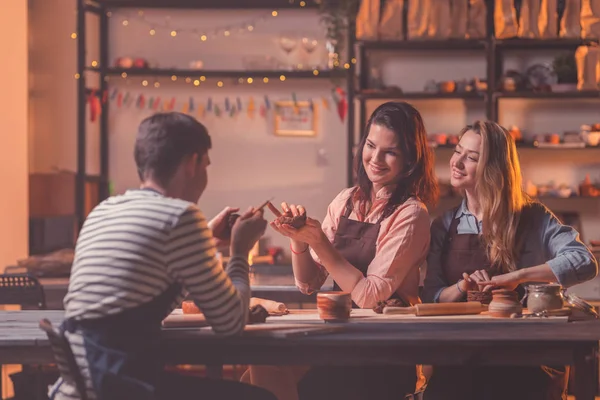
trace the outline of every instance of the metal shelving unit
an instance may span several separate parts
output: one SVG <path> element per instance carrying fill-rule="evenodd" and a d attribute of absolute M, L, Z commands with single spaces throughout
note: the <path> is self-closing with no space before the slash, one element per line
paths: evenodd
<path fill-rule="evenodd" d="M 119 8 L 217 9 L 221 10 L 258 9 L 318 9 L 320 2 L 312 0 L 141 0 L 77 0 L 77 72 L 79 77 L 77 85 L 77 168 L 75 198 L 77 220 L 80 227 L 85 219 L 85 203 L 86 197 L 85 184 L 89 179 L 86 172 L 86 102 L 91 89 L 87 85 L 85 72 L 97 73 L 100 87 L 93 89 L 106 94 L 108 89 L 107 77 L 125 74 L 136 76 L 203 76 L 207 78 L 240 78 L 257 77 L 278 78 L 282 76 L 286 79 L 345 79 L 349 107 L 347 115 L 348 120 L 347 131 L 348 145 L 346 150 L 348 155 L 347 180 L 351 185 L 352 179 L 352 150 L 354 146 L 354 99 L 355 89 L 353 81 L 355 63 L 349 63 L 349 69 L 341 68 L 333 70 L 305 71 L 252 71 L 165 69 L 123 69 L 111 67 L 108 55 L 109 44 L 108 11 Z M 110 109 L 108 101 L 102 105 L 100 117 L 100 174 L 97 178 L 99 185 L 99 202 L 109 197 L 109 141 L 108 122 Z M 89 12 L 99 17 L 99 65 L 95 67 L 86 65 L 86 16 Z M 347 60 L 355 59 L 354 32 L 354 21 L 349 22 L 347 36 Z"/>
<path fill-rule="evenodd" d="M 491 120 L 498 121 L 498 112 L 499 102 L 503 99 L 563 99 L 567 100 L 588 99 L 600 99 L 600 91 L 546 92 L 501 92 L 496 90 L 502 74 L 504 56 L 505 52 L 524 51 L 573 50 L 582 45 L 597 45 L 598 41 L 583 39 L 558 38 L 554 39 L 525 39 L 519 38 L 498 40 L 494 37 L 493 2 L 487 1 L 487 34 L 485 38 L 479 39 L 417 40 L 380 41 L 372 40 L 357 40 L 359 69 L 357 96 L 359 103 L 359 129 L 364 129 L 367 120 L 365 103 L 369 100 L 428 100 L 461 99 L 467 101 L 479 101 L 485 105 L 486 117 Z M 369 89 L 370 52 L 382 51 L 399 53 L 404 52 L 442 52 L 455 51 L 468 52 L 485 57 L 487 66 L 486 70 L 487 92 L 456 92 L 452 93 L 408 92 L 387 90 L 375 92 Z M 407 37 L 406 30 L 403 35 Z"/>

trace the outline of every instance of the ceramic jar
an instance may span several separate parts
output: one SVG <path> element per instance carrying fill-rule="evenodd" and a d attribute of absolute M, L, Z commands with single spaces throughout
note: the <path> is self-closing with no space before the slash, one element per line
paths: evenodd
<path fill-rule="evenodd" d="M 331 291 L 329 292 L 321 292 L 317 294 L 317 308 L 320 319 L 324 320 L 326 322 L 341 322 L 346 321 L 349 319 L 352 306 L 351 294 L 346 292 Z"/>
<path fill-rule="evenodd" d="M 488 307 L 488 314 L 493 317 L 500 318 L 510 318 L 513 314 L 522 315 L 522 306 L 518 298 L 518 293 L 514 291 L 504 290 L 496 290 L 492 292 L 492 300 Z"/>
<path fill-rule="evenodd" d="M 564 299 L 561 285 L 557 284 L 537 284 L 537 285 L 528 285 L 527 306 L 528 310 L 533 313 L 544 312 L 542 311 L 558 310 L 563 308 Z"/>

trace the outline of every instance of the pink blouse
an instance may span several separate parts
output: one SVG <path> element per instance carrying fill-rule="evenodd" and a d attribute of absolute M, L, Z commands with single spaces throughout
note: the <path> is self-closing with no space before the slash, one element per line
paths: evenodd
<path fill-rule="evenodd" d="M 360 308 L 370 308 L 376 305 L 378 301 L 387 300 L 395 292 L 403 299 L 411 304 L 420 303 L 418 292 L 420 277 L 420 269 L 425 267 L 430 241 L 430 219 L 426 206 L 416 198 L 411 197 L 403 204 L 397 207 L 393 213 L 382 221 L 377 241 L 376 255 L 368 267 L 367 275 L 357 283 L 351 292 L 352 299 Z M 356 193 L 353 197 L 353 211 L 348 218 L 363 222 L 376 223 L 392 193 L 393 187 L 383 187 L 376 195 L 376 199 L 368 214 L 359 204 Z M 322 229 L 329 240 L 333 242 L 340 219 L 344 212 L 346 202 L 355 188 L 349 188 L 340 192 L 328 207 L 327 215 L 322 223 Z M 319 267 L 319 271 L 310 282 L 301 282 L 296 279 L 296 285 L 302 293 L 309 294 L 320 289 L 329 274 L 312 248 L 311 255 Z"/>

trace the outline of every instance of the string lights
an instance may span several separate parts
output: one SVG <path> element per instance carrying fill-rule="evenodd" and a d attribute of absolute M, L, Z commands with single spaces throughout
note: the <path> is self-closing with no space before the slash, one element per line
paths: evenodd
<path fill-rule="evenodd" d="M 121 17 L 121 25 L 125 28 L 130 27 L 132 21 L 145 25 L 147 31 L 150 36 L 154 36 L 158 35 L 162 32 L 169 35 L 174 38 L 181 34 L 188 34 L 193 36 L 194 38 L 203 42 L 211 39 L 215 39 L 219 37 L 230 37 L 235 33 L 242 33 L 253 32 L 258 24 L 265 21 L 270 18 L 278 17 L 278 11 L 274 10 L 263 15 L 234 24 L 230 24 L 206 30 L 200 30 L 196 28 L 177 27 L 172 26 L 170 16 L 163 17 L 163 21 L 148 18 L 142 9 L 134 14 L 127 14 Z M 111 12 L 107 12 L 108 18 L 117 16 Z M 301 7 L 305 6 L 304 2 L 300 2 Z M 71 37 L 77 38 L 74 32 Z"/>

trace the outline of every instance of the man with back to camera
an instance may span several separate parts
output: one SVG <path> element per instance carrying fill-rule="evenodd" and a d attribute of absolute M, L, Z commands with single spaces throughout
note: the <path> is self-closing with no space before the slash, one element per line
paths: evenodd
<path fill-rule="evenodd" d="M 226 208 L 208 223 L 196 204 L 207 185 L 207 168 L 210 163 L 208 152 L 211 147 L 211 140 L 206 128 L 195 119 L 185 114 L 171 112 L 152 115 L 141 122 L 136 138 L 134 155 L 141 184 L 140 188 L 106 199 L 89 214 L 78 237 L 68 291 L 64 301 L 66 313 L 62 327 L 70 343 L 87 386 L 88 398 L 103 400 L 137 400 L 237 398 L 242 399 L 276 399 L 269 391 L 236 382 L 187 377 L 165 372 L 159 356 L 159 337 L 162 321 L 182 300 L 186 292 L 202 311 L 211 327 L 217 334 L 234 335 L 242 332 L 246 323 L 250 296 L 248 256 L 250 250 L 265 231 L 267 223 L 261 210 L 248 209 L 236 222 L 231 233 L 231 258 L 225 271 L 216 260 L 215 240 L 227 245 L 227 238 L 222 237 L 229 215 L 238 209 Z M 80 398 L 76 388 L 59 379 L 51 390 L 51 398 L 60 399 Z"/>

